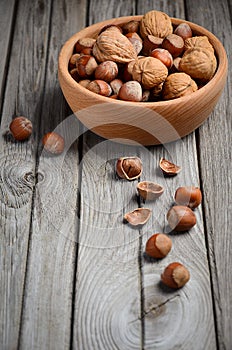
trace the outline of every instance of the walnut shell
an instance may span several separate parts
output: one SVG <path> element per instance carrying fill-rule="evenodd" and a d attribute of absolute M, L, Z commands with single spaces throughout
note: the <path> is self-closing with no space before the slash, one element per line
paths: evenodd
<path fill-rule="evenodd" d="M 213 52 L 214 54 L 214 49 L 210 42 L 209 43 L 208 37 L 204 36 L 196 36 L 189 38 L 185 40 L 184 49 L 185 51 L 189 49 L 196 48 L 200 48 L 207 49 Z"/>
<path fill-rule="evenodd" d="M 207 81 L 211 79 L 213 76 L 216 70 L 217 66 L 217 61 L 215 55 L 210 50 L 196 47 L 198 48 L 189 49 L 185 52 L 179 64 L 179 70 L 188 74 L 194 79 L 199 79 L 203 81 Z"/>
<path fill-rule="evenodd" d="M 140 24 L 140 32 L 142 37 L 144 38 L 148 35 L 152 35 L 156 37 L 164 38 L 165 37 L 173 32 L 173 28 L 172 26 L 171 19 L 166 13 L 159 11 L 154 10 L 147 12 L 142 18 Z"/>
<path fill-rule="evenodd" d="M 101 62 L 109 60 L 119 63 L 126 63 L 136 58 L 137 55 L 133 46 L 130 42 L 127 37 L 120 33 L 119 30 L 113 27 L 109 27 L 100 34 L 97 39 L 93 47 L 93 54 L 98 61 Z"/>
<path fill-rule="evenodd" d="M 133 66 L 132 74 L 133 80 L 140 82 L 144 89 L 149 89 L 161 84 L 161 83 L 165 81 L 165 80 L 168 75 L 168 70 L 166 66 L 159 60 L 155 58 L 151 57 L 145 57 L 138 59 Z"/>
<path fill-rule="evenodd" d="M 164 83 L 162 92 L 164 100 L 174 99 L 183 96 L 187 95 L 197 90 L 198 89 L 197 85 L 194 80 L 190 79 L 192 77 L 185 73 L 173 73 L 168 76 Z"/>

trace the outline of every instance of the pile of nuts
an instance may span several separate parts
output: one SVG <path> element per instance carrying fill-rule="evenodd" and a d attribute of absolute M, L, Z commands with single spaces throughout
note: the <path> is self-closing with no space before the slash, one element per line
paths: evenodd
<path fill-rule="evenodd" d="M 172 231 L 181 232 L 190 230 L 196 223 L 196 217 L 194 211 L 200 204 L 202 200 L 201 190 L 197 187 L 191 186 L 186 186 L 177 188 L 174 196 L 175 204 L 167 213 L 167 221 Z M 164 284 L 172 288 L 179 288 L 184 286 L 190 279 L 190 274 L 187 268 L 179 262 L 173 262 L 167 266 L 161 276 L 161 279 Z M 172 240 L 165 233 L 155 233 L 147 240 L 145 251 L 147 255 L 152 258 L 159 259 L 166 257 L 171 250 L 172 246 Z M 122 157 L 117 160 L 116 167 L 116 172 L 119 178 L 125 179 L 130 181 L 139 178 L 143 170 L 141 158 L 136 157 Z M 137 190 L 139 195 L 146 201 L 150 201 L 155 200 L 161 196 L 164 191 L 163 186 L 150 181 L 145 181 L 137 183 Z M 142 207 L 144 208 L 138 208 L 124 215 L 124 219 L 132 226 L 144 225 L 149 219 L 151 215 L 151 209 Z M 163 158 L 162 157 L 159 163 L 160 168 L 166 176 L 173 176 L 177 174 L 181 171 L 180 167 Z"/>
<path fill-rule="evenodd" d="M 114 24 L 103 27 L 95 38 L 85 37 L 78 40 L 75 45 L 73 53 L 69 61 L 69 71 L 72 77 L 81 85 L 91 91 L 103 96 L 126 101 L 141 102 L 165 100 L 173 99 L 190 94 L 200 88 L 212 78 L 217 68 L 217 62 L 213 47 L 206 36 L 194 36 L 190 27 L 187 22 L 180 23 L 177 27 L 172 25 L 171 18 L 164 12 L 153 10 L 146 13 L 140 21 L 133 20 L 120 26 Z"/>
<path fill-rule="evenodd" d="M 14 138 L 15 140 L 19 141 L 23 141 L 27 140 L 31 136 L 33 128 L 32 123 L 29 119 L 23 116 L 16 116 L 11 122 L 9 126 L 9 129 L 11 134 Z M 62 136 L 55 132 L 50 132 L 46 134 L 45 134 L 42 139 L 42 143 L 46 152 L 53 155 L 58 155 L 62 153 L 64 149 L 65 145 L 64 139 Z"/>

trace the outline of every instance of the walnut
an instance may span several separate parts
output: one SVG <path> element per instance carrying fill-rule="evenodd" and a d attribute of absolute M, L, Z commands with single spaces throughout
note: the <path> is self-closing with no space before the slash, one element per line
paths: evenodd
<path fill-rule="evenodd" d="M 184 49 L 185 51 L 189 49 L 196 48 L 200 48 L 207 49 L 213 52 L 214 54 L 214 49 L 210 42 L 209 43 L 208 37 L 204 36 L 196 36 L 189 38 L 185 40 Z"/>
<path fill-rule="evenodd" d="M 184 73 L 181 73 L 177 72 L 179 73 L 174 73 L 169 75 L 165 81 L 164 83 L 162 92 L 164 100 L 174 99 L 183 96 L 187 95 L 197 90 L 198 88 L 196 83 L 195 82 L 188 74 Z"/>
<path fill-rule="evenodd" d="M 152 35 L 156 37 L 164 38 L 165 37 L 173 32 L 173 28 L 172 26 L 171 19 L 166 13 L 159 11 L 154 10 L 147 12 L 142 18 L 140 24 L 140 32 L 142 37 L 144 38 L 148 35 Z"/>
<path fill-rule="evenodd" d="M 141 83 L 142 87 L 145 89 L 150 89 L 160 84 L 165 81 L 165 80 L 168 75 L 168 70 L 166 66 L 159 60 L 155 58 L 151 57 L 142 57 L 144 58 L 137 59 L 134 65 L 133 66 L 132 74 L 133 80 L 135 80 Z"/>
<path fill-rule="evenodd" d="M 120 33 L 120 31 L 112 26 L 105 30 L 99 35 L 93 48 L 93 54 L 98 61 L 101 62 L 109 60 L 120 63 L 126 63 L 136 58 L 137 55 L 133 46 L 128 39 L 124 35 Z"/>
<path fill-rule="evenodd" d="M 179 70 L 188 74 L 194 79 L 199 79 L 203 81 L 207 81 L 211 79 L 215 72 L 217 67 L 217 61 L 215 55 L 210 50 L 201 48 L 195 48 L 191 49 L 188 49 L 184 54 L 180 61 L 179 66 Z"/>

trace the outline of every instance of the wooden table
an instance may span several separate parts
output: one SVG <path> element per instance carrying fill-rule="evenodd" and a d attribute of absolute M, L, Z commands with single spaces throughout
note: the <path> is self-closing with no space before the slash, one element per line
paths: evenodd
<path fill-rule="evenodd" d="M 211 31 L 221 40 L 227 51 L 230 64 L 232 56 L 231 2 L 226 0 L 129 1 L 45 0 L 34 1 L 24 0 L 0 0 L 0 51 L 1 55 L 0 76 L 1 127 L 0 170 L 0 208 L 1 212 L 0 233 L 0 348 L 4 350 L 58 349 L 101 350 L 152 349 L 164 350 L 173 349 L 232 349 L 232 290 L 231 145 L 231 67 L 228 77 L 227 84 L 217 105 L 208 120 L 195 132 L 181 140 L 168 145 L 153 147 L 131 147 L 104 140 L 84 128 L 75 119 L 63 98 L 57 76 L 57 61 L 61 46 L 70 36 L 85 26 L 112 17 L 144 13 L 152 9 L 162 10 L 171 16 L 186 19 L 199 24 Z M 168 232 L 166 213 L 173 203 L 174 191 L 181 185 L 200 185 L 203 193 L 203 204 L 196 210 L 197 224 L 189 233 L 170 235 L 174 247 L 167 257 L 158 261 L 149 261 L 143 256 L 146 240 L 155 232 Z M 156 202 L 145 205 L 152 209 L 152 218 L 141 230 L 133 229 L 122 221 L 124 213 L 144 205 L 136 196 L 136 182 L 121 181 L 116 177 L 114 166 L 118 156 L 136 155 L 142 158 L 144 171 L 140 180 L 148 179 L 165 185 L 165 193 Z M 190 282 L 181 290 L 173 291 L 160 285 L 160 274 L 171 261 L 179 261 L 187 266 L 191 274 Z M 64 155 L 51 159 L 44 154 L 41 139 L 44 134 L 58 128 L 68 141 Z M 32 137 L 26 143 L 15 142 L 7 132 L 9 124 L 15 115 L 23 115 L 32 120 L 34 128 Z M 182 172 L 173 178 L 164 178 L 159 171 L 157 165 L 161 156 L 171 159 L 182 167 Z"/>

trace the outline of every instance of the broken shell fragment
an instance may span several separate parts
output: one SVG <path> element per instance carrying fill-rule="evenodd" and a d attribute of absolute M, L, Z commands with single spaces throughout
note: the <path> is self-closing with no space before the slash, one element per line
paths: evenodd
<path fill-rule="evenodd" d="M 139 193 L 140 196 L 145 200 L 154 200 L 161 196 L 162 195 L 164 191 L 164 187 L 156 183 L 148 181 L 144 181 L 137 184 L 137 189 Z"/>
<path fill-rule="evenodd" d="M 174 176 L 180 172 L 181 171 L 181 167 L 176 165 L 173 163 L 163 158 L 161 158 L 159 164 L 159 165 L 161 169 L 165 175 Z"/>
<path fill-rule="evenodd" d="M 134 226 L 143 225 L 148 221 L 151 215 L 151 210 L 148 208 L 138 208 L 130 212 L 129 212 L 124 215 L 124 219 Z"/>
<path fill-rule="evenodd" d="M 142 170 L 142 163 L 140 158 L 138 157 L 122 157 L 118 159 L 116 165 L 116 171 L 119 177 L 125 179 L 130 180 L 134 180 L 141 176 Z"/>

